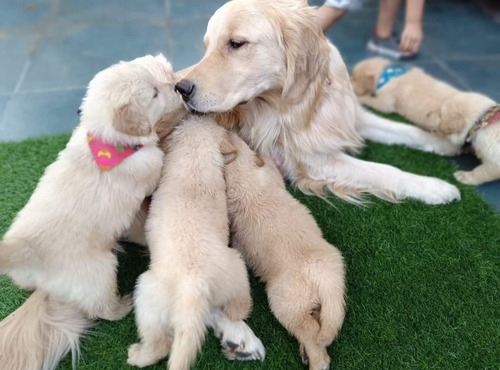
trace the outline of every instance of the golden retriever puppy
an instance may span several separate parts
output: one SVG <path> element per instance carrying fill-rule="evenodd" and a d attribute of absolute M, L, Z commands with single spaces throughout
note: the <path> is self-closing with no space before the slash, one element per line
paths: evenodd
<path fill-rule="evenodd" d="M 415 199 L 431 204 L 447 203 L 461 198 L 457 187 L 438 179 L 407 173 L 391 166 L 364 161 L 349 156 L 346 152 L 355 152 L 362 147 L 364 138 L 390 143 L 396 138 L 403 142 L 417 138 L 438 153 L 449 153 L 454 147 L 449 141 L 426 132 L 422 129 L 394 122 L 377 116 L 363 109 L 354 94 L 346 67 L 337 49 L 327 41 L 320 28 L 316 10 L 304 0 L 234 0 L 228 2 L 216 11 L 209 21 L 204 39 L 206 53 L 199 63 L 179 73 L 183 78 L 175 85 L 191 112 L 218 113 L 217 120 L 226 127 L 235 127 L 254 150 L 272 157 L 287 178 L 304 191 L 323 194 L 326 190 L 351 201 L 365 192 L 390 200 Z M 387 140 L 388 132 L 392 132 L 391 138 Z"/>
<path fill-rule="evenodd" d="M 500 178 L 500 125 L 493 125 L 489 124 L 500 120 L 500 107 L 491 99 L 478 93 L 462 92 L 426 74 L 421 69 L 413 68 L 398 76 L 387 78 L 387 71 L 391 66 L 391 62 L 387 59 L 377 57 L 363 60 L 355 66 L 351 75 L 351 81 L 355 92 L 363 104 L 386 113 L 395 112 L 407 118 L 418 126 L 426 130 L 434 132 L 436 137 L 446 137 L 454 148 L 448 155 L 459 153 L 465 142 L 469 142 L 477 155 L 484 163 L 469 172 L 457 171 L 454 176 L 461 182 L 475 185 Z M 407 146 L 425 150 L 432 150 L 432 145 L 427 146 L 419 140 L 405 142 Z M 377 82 L 379 78 L 385 79 L 385 83 L 377 89 Z M 393 135 L 393 132 L 377 132 L 381 135 Z"/>
<path fill-rule="evenodd" d="M 183 106 L 174 90 L 172 68 L 163 55 L 139 58 L 130 62 L 121 62 L 98 73 L 89 84 L 81 109 L 80 121 L 65 148 L 45 171 L 29 201 L 17 216 L 0 243 L 0 273 L 8 275 L 20 288 L 36 290 L 21 307 L 0 323 L 0 361 L 2 369 L 54 369 L 61 358 L 71 349 L 75 365 L 79 336 L 94 319 L 117 320 L 129 313 L 132 307 L 132 298 L 118 296 L 116 276 L 117 259 L 113 251 L 118 245 L 117 240 L 131 225 L 145 197 L 153 192 L 159 181 L 163 155 L 158 143 L 157 129 L 160 122 L 166 123 L 165 116 L 177 116 Z"/>
<path fill-rule="evenodd" d="M 326 349 L 337 335 L 342 325 L 345 313 L 344 295 L 345 291 L 344 263 L 341 253 L 333 246 L 323 239 L 321 231 L 307 208 L 295 199 L 287 191 L 280 172 L 270 159 L 263 160 L 250 149 L 236 134 L 232 134 L 232 141 L 237 150 L 236 159 L 226 165 L 226 180 L 229 215 L 230 215 L 233 246 L 241 252 L 255 274 L 265 282 L 268 299 L 272 311 L 280 323 L 298 339 L 303 362 L 312 370 L 328 370 L 330 360 Z"/>
<path fill-rule="evenodd" d="M 362 61 L 355 65 L 351 74 L 351 82 L 355 93 L 363 104 L 385 113 L 391 113 L 395 112 L 405 117 L 420 127 L 428 131 L 438 131 L 438 123 L 435 118 L 444 101 L 459 92 L 457 89 L 428 75 L 419 68 L 402 69 L 402 74 L 391 77 L 386 71 L 393 66 L 390 60 L 382 57 L 374 57 Z M 379 78 L 384 80 L 379 82 Z"/>
<path fill-rule="evenodd" d="M 202 344 L 206 323 L 212 310 L 220 307 L 230 320 L 238 321 L 247 318 L 251 305 L 250 289 L 245 264 L 239 252 L 228 247 L 229 235 L 225 182 L 223 170 L 225 155 L 231 157 L 234 149 L 228 140 L 228 133 L 212 119 L 192 116 L 183 121 L 167 139 L 164 149 L 166 153 L 159 187 L 153 195 L 149 214 L 146 224 L 146 237 L 151 255 L 150 269 L 139 277 L 135 293 L 135 315 L 141 342 L 129 347 L 127 363 L 141 367 L 150 365 L 169 355 L 168 366 L 169 370 L 188 370 Z"/>

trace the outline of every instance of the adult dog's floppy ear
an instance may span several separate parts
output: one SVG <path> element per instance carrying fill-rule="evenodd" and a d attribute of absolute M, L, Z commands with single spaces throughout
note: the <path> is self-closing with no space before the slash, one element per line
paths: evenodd
<path fill-rule="evenodd" d="M 282 97 L 288 102 L 293 104 L 299 102 L 303 97 L 311 81 L 322 71 L 328 68 L 330 49 L 317 20 L 316 10 L 309 6 L 305 2 L 290 10 L 281 24 L 281 29 L 286 55 L 286 74 L 282 93 Z"/>
<path fill-rule="evenodd" d="M 118 131 L 125 134 L 135 136 L 147 136 L 151 134 L 152 130 L 152 126 L 148 119 L 137 105 L 131 102 L 122 106 L 114 112 L 113 123 L 114 128 Z"/>
<path fill-rule="evenodd" d="M 223 154 L 224 164 L 228 164 L 236 160 L 238 153 L 237 148 L 233 145 L 229 132 L 226 132 L 223 137 L 220 147 L 221 152 L 222 156 Z"/>

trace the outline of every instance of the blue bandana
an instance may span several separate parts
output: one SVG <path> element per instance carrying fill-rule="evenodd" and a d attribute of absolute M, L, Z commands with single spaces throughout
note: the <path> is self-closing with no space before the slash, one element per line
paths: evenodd
<path fill-rule="evenodd" d="M 387 67 L 381 72 L 381 73 L 377 81 L 375 86 L 375 90 L 377 90 L 384 86 L 391 78 L 400 76 L 407 72 L 407 68 L 402 66 L 397 66 L 391 65 Z"/>

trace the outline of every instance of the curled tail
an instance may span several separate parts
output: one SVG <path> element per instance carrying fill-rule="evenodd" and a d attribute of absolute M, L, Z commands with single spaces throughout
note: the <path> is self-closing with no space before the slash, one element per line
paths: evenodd
<path fill-rule="evenodd" d="M 206 328 L 205 323 L 210 311 L 208 296 L 200 291 L 194 282 L 191 286 L 187 283 L 178 289 L 183 294 L 179 294 L 175 304 L 173 319 L 174 337 L 168 362 L 168 370 L 189 370 L 192 363 L 195 359 L 198 351 L 200 350 L 205 333 Z"/>
<path fill-rule="evenodd" d="M 317 341 L 327 346 L 334 340 L 341 328 L 345 317 L 345 269 L 342 255 L 335 247 L 331 246 L 336 251 L 328 258 L 330 262 L 326 264 L 322 274 L 317 277 L 316 284 L 321 305 L 321 309 L 319 314 L 320 328 Z"/>
<path fill-rule="evenodd" d="M 64 302 L 54 298 L 41 291 L 35 291 L 26 301 L 23 305 L 0 322 L 0 362 L 2 368 L 14 370 L 34 369 L 53 370 L 62 358 L 71 350 L 73 357 L 73 367 L 75 367 L 79 352 L 79 338 L 90 325 L 90 321 L 85 318 L 83 313 L 75 305 Z"/>

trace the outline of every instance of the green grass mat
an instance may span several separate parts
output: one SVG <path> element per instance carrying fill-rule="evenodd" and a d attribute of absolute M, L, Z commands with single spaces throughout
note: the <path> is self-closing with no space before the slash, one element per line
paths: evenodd
<path fill-rule="evenodd" d="M 294 195 L 310 208 L 328 240 L 342 250 L 347 266 L 347 316 L 340 336 L 329 349 L 333 369 L 498 369 L 500 355 L 499 254 L 500 246 L 500 216 L 470 187 L 458 185 L 462 193 L 462 201 L 445 206 L 430 206 L 411 201 L 395 204 L 369 198 L 370 204 L 363 208 L 337 200 L 331 206 L 321 200 L 292 191 Z M 16 214 L 26 203 L 45 167 L 55 159 L 57 152 L 64 147 L 69 135 L 62 135 L 0 145 L 0 236 L 4 233 Z M 254 309 L 248 322 L 266 346 L 267 357 L 264 363 L 228 362 L 220 353 L 218 341 L 208 334 L 194 369 L 302 369 L 296 341 L 283 329 L 269 311 L 263 287 L 256 279 L 252 279 Z M 127 347 L 138 339 L 132 314 L 119 322 L 98 322 L 87 338 L 82 341 L 82 356 L 77 369 L 127 369 L 126 359 Z M 400 147 L 369 143 L 360 156 L 365 159 L 391 164 L 414 173 L 435 176 L 454 183 L 452 165 L 441 157 Z M 138 276 L 147 266 L 147 259 L 143 251 L 130 244 L 120 258 L 120 290 L 130 293 Z M 0 319 L 15 310 L 29 294 L 14 287 L 6 277 L 0 277 Z M 71 369 L 71 361 L 67 356 L 59 368 Z M 163 361 L 151 369 L 165 369 Z"/>

